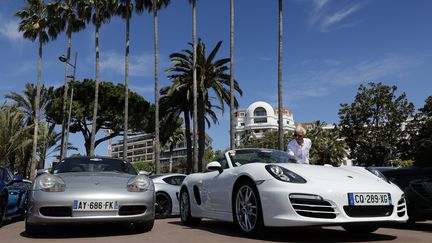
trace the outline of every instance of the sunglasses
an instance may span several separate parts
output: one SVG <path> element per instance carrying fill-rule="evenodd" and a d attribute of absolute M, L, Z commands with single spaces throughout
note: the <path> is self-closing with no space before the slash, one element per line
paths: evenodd
<path fill-rule="evenodd" d="M 303 135 L 297 135 L 296 133 L 295 137 L 298 138 L 303 138 L 305 136 Z"/>

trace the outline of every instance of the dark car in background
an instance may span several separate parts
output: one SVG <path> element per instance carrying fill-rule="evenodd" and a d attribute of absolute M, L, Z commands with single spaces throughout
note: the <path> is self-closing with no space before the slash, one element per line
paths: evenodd
<path fill-rule="evenodd" d="M 432 219 L 432 167 L 424 167 L 408 166 L 410 167 L 393 168 L 395 167 L 376 168 L 382 173 L 391 181 L 399 186 L 404 191 L 407 202 L 408 214 L 410 218 L 408 222 L 413 223 L 416 221 L 423 221 Z"/>
<path fill-rule="evenodd" d="M 11 218 L 17 217 L 23 219 L 25 215 L 26 211 L 26 203 L 28 196 L 28 192 L 31 187 L 31 182 L 24 182 L 20 176 L 14 176 L 11 170 L 5 167 L 0 167 L 0 227 L 6 217 Z"/>

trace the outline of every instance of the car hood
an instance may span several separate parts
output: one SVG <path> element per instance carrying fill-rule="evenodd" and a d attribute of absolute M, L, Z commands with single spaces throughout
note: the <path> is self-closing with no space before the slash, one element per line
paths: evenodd
<path fill-rule="evenodd" d="M 124 173 L 104 172 L 95 173 L 91 172 L 75 172 L 71 173 L 60 173 L 55 175 L 59 177 L 66 183 L 66 188 L 74 188 L 91 189 L 95 188 L 99 189 L 108 188 L 125 188 L 128 182 L 134 175 Z"/>
<path fill-rule="evenodd" d="M 371 173 L 360 167 L 347 167 L 343 166 L 341 167 L 323 166 L 317 165 L 295 164 L 278 164 L 298 174 L 303 177 L 309 181 L 315 181 L 324 182 L 324 181 L 340 183 L 348 183 L 353 182 L 358 183 L 376 181 L 382 180 L 375 176 Z"/>

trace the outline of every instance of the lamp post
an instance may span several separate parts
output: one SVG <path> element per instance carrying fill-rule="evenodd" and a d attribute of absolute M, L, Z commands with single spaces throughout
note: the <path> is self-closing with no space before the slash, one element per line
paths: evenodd
<path fill-rule="evenodd" d="M 71 116 L 72 108 L 72 103 L 73 101 L 74 89 L 72 85 L 71 90 L 70 101 L 68 115 L 67 128 L 65 132 L 64 120 L 63 119 L 62 130 L 62 136 L 60 152 L 60 160 L 64 159 L 67 155 L 68 142 L 70 125 Z M 76 73 L 77 59 L 78 54 L 76 51 L 75 56 L 74 64 L 71 64 L 65 56 L 63 55 L 59 57 L 59 60 L 74 68 L 73 76 L 68 76 L 65 78 L 71 79 L 71 77 L 73 82 L 74 82 L 76 77 Z M 66 136 L 65 134 L 66 131 Z"/>

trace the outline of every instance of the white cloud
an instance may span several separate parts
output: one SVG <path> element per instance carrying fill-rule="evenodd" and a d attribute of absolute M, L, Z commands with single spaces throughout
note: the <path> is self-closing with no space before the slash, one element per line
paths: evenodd
<path fill-rule="evenodd" d="M 145 54 L 135 55 L 133 54 L 129 56 L 129 75 L 139 77 L 149 77 L 155 74 L 153 72 L 154 62 L 154 56 L 149 54 Z M 102 71 L 111 71 L 117 73 L 115 74 L 124 75 L 125 63 L 125 55 L 114 51 L 109 51 L 107 52 L 101 52 L 100 65 Z"/>
<path fill-rule="evenodd" d="M 411 69 L 420 64 L 422 58 L 410 56 L 389 55 L 380 59 L 372 59 L 362 60 L 357 63 L 350 66 L 346 65 L 341 65 L 342 62 L 337 60 L 324 60 L 323 63 L 326 64 L 318 69 L 290 75 L 287 76 L 286 81 L 288 85 L 288 92 L 285 99 L 291 101 L 309 97 L 323 97 L 331 94 L 333 90 L 337 90 L 338 87 L 350 85 L 355 85 L 367 82 L 375 82 L 387 80 L 399 80 L 406 76 L 407 72 Z M 328 65 L 333 63 L 338 65 Z"/>
<path fill-rule="evenodd" d="M 22 35 L 18 32 L 18 28 L 19 22 L 18 20 L 14 20 L 8 19 L 3 16 L 0 13 L 0 37 L 4 38 L 10 41 L 14 41 L 21 40 L 23 39 Z"/>
<path fill-rule="evenodd" d="M 349 24 L 342 24 L 348 17 L 352 15 L 358 11 L 363 7 L 365 2 L 355 2 L 347 5 L 341 6 L 339 1 L 321 0 L 312 0 L 313 7 L 309 17 L 309 24 L 311 28 L 316 28 L 323 32 L 327 32 L 335 28 L 346 27 L 350 27 L 354 26 L 357 22 L 353 22 Z"/>

